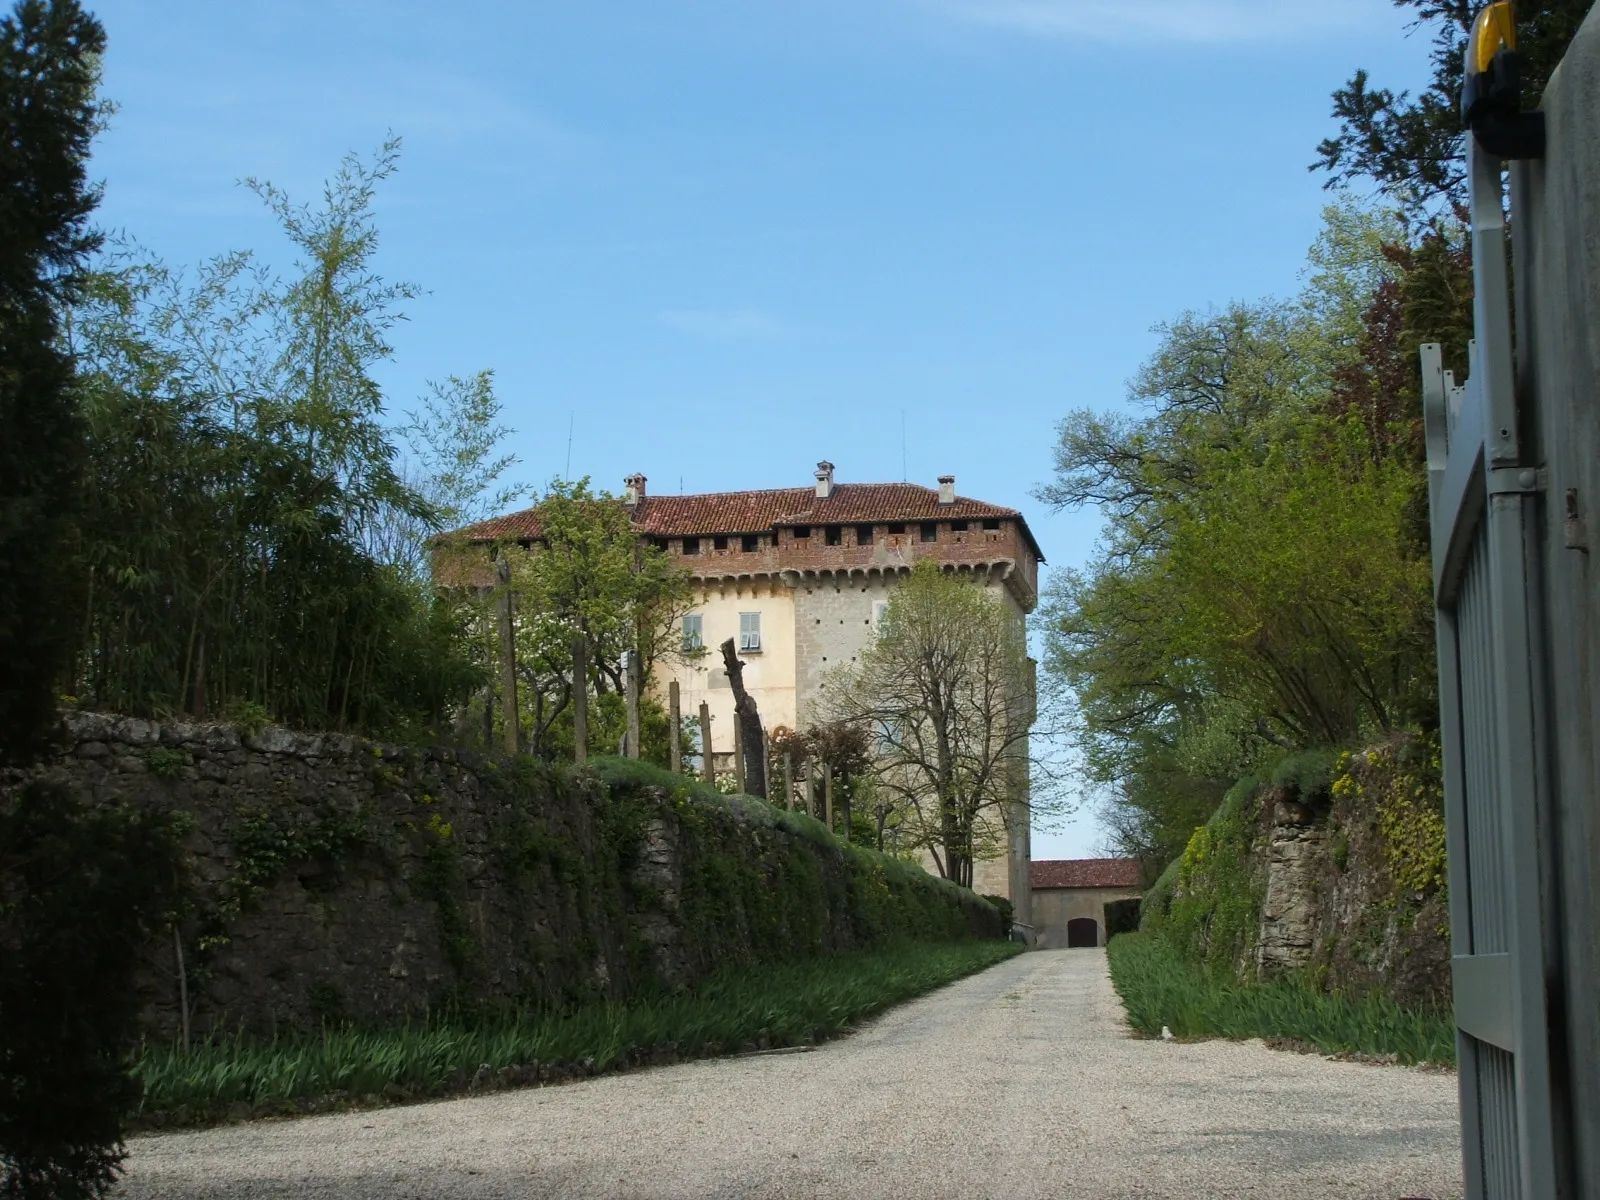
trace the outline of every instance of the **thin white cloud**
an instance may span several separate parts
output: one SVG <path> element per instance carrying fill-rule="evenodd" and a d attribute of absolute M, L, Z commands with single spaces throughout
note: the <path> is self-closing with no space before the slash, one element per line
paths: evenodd
<path fill-rule="evenodd" d="M 1369 25 L 1390 10 L 1376 0 L 1342 0 L 1336 5 L 1314 4 L 1306 0 L 933 0 L 941 8 L 959 19 L 1041 37 L 1055 37 L 1097 42 L 1174 41 L 1197 43 L 1234 43 L 1293 39 Z"/>
<path fill-rule="evenodd" d="M 783 324 L 769 316 L 754 309 L 737 308 L 733 309 L 669 309 L 659 312 L 658 318 L 662 324 L 677 331 L 707 339 L 724 341 L 766 339 L 780 336 L 787 330 Z"/>

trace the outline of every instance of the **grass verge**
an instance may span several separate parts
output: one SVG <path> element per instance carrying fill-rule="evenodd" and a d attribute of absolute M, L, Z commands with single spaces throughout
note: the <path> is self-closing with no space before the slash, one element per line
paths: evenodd
<path fill-rule="evenodd" d="M 176 1046 L 145 1046 L 135 1068 L 145 1090 L 135 1127 L 202 1124 L 247 1117 L 295 1114 L 418 1099 L 564 1079 L 686 1058 L 804 1045 L 838 1034 L 887 1007 L 993 965 L 1022 949 L 1011 942 L 975 941 L 948 943 L 912 943 L 800 963 L 722 972 L 688 992 L 554 1013 L 519 1012 L 470 1023 L 439 1021 L 378 1030 L 339 1028 L 269 1040 L 224 1037 L 184 1052 Z"/>
<path fill-rule="evenodd" d="M 1220 977 L 1181 958 L 1173 948 L 1151 934 L 1133 933 L 1116 936 L 1107 947 L 1111 975 L 1135 1030 L 1156 1037 L 1166 1025 L 1176 1037 L 1265 1038 L 1308 1044 L 1326 1053 L 1370 1056 L 1405 1063 L 1455 1064 L 1454 1028 L 1448 1013 L 1409 1010 L 1376 993 L 1357 1000 L 1317 991 L 1293 979 L 1248 984 Z"/>

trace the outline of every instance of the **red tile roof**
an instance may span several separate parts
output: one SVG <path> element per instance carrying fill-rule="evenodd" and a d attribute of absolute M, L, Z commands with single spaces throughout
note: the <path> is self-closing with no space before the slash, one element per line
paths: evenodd
<path fill-rule="evenodd" d="M 811 487 L 687 495 L 645 496 L 633 509 L 633 524 L 643 535 L 668 536 L 756 533 L 780 526 L 902 522 L 996 518 L 1016 520 L 1037 557 L 1043 557 L 1018 510 L 958 496 L 952 504 L 940 504 L 936 490 L 908 483 L 868 484 L 839 483 L 827 499 L 818 498 Z M 540 536 L 537 507 L 477 523 L 459 531 L 471 540 L 532 539 Z"/>
<path fill-rule="evenodd" d="M 1141 868 L 1138 860 L 1108 858 L 1106 859 L 1044 860 L 1031 862 L 1031 885 L 1034 889 L 1049 888 L 1114 888 L 1128 890 L 1140 889 Z"/>

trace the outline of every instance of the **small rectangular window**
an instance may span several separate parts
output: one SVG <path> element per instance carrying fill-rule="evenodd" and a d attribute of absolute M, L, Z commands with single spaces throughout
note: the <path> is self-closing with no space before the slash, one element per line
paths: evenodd
<path fill-rule="evenodd" d="M 983 529 L 989 531 L 996 531 L 1000 529 L 1000 521 L 997 519 L 985 519 L 983 522 Z"/>
<path fill-rule="evenodd" d="M 873 544 L 874 538 L 874 528 L 870 525 L 862 525 L 857 527 L 856 534 L 856 540 L 858 545 L 868 546 Z"/>
<path fill-rule="evenodd" d="M 809 526 L 794 526 L 792 532 L 792 537 L 797 540 L 808 539 L 811 531 Z"/>
<path fill-rule="evenodd" d="M 923 522 L 920 526 L 920 540 L 925 543 L 935 542 L 937 537 L 937 522 Z"/>
<path fill-rule="evenodd" d="M 725 536 L 717 536 L 713 538 L 713 549 L 717 551 L 726 551 L 728 548 L 728 538 Z"/>
<path fill-rule="evenodd" d="M 741 652 L 759 652 L 761 648 L 761 628 L 759 612 L 741 612 L 740 617 L 740 639 L 739 648 Z"/>
<path fill-rule="evenodd" d="M 842 527 L 838 526 L 827 526 L 825 532 L 825 541 L 827 546 L 838 546 L 842 544 Z"/>
<path fill-rule="evenodd" d="M 750 534 L 742 535 L 742 550 L 747 553 L 752 552 L 757 552 L 760 548 L 760 540 L 759 535 Z"/>
<path fill-rule="evenodd" d="M 682 649 L 686 651 L 697 650 L 703 648 L 703 614 L 693 613 L 684 616 L 682 622 Z"/>
<path fill-rule="evenodd" d="M 900 535 L 904 534 L 905 530 L 904 524 L 895 523 L 887 526 L 887 532 L 891 535 Z"/>
<path fill-rule="evenodd" d="M 889 606 L 887 601 L 878 601 L 873 603 L 873 626 L 881 628 L 888 616 Z"/>
<path fill-rule="evenodd" d="M 953 521 L 949 523 L 950 532 L 953 534 L 963 533 L 967 532 L 969 527 L 968 522 L 964 521 Z"/>
<path fill-rule="evenodd" d="M 700 551 L 700 538 L 684 538 L 682 542 L 682 553 L 685 555 L 697 555 Z"/>

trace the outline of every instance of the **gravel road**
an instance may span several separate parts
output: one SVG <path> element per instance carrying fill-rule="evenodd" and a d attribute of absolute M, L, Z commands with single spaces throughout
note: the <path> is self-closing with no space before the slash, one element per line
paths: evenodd
<path fill-rule="evenodd" d="M 555 1086 L 414 1106 L 134 1139 L 122 1197 L 154 1197 L 959 1197 L 1144 1198 L 1253 1197 L 1460 1197 L 1455 1076 L 1269 1050 L 1260 1043 L 1148 1041 L 1130 1038 L 1100 950 L 1032 952 L 894 1010 L 857 1034 L 817 1049 L 691 1063 Z"/>

